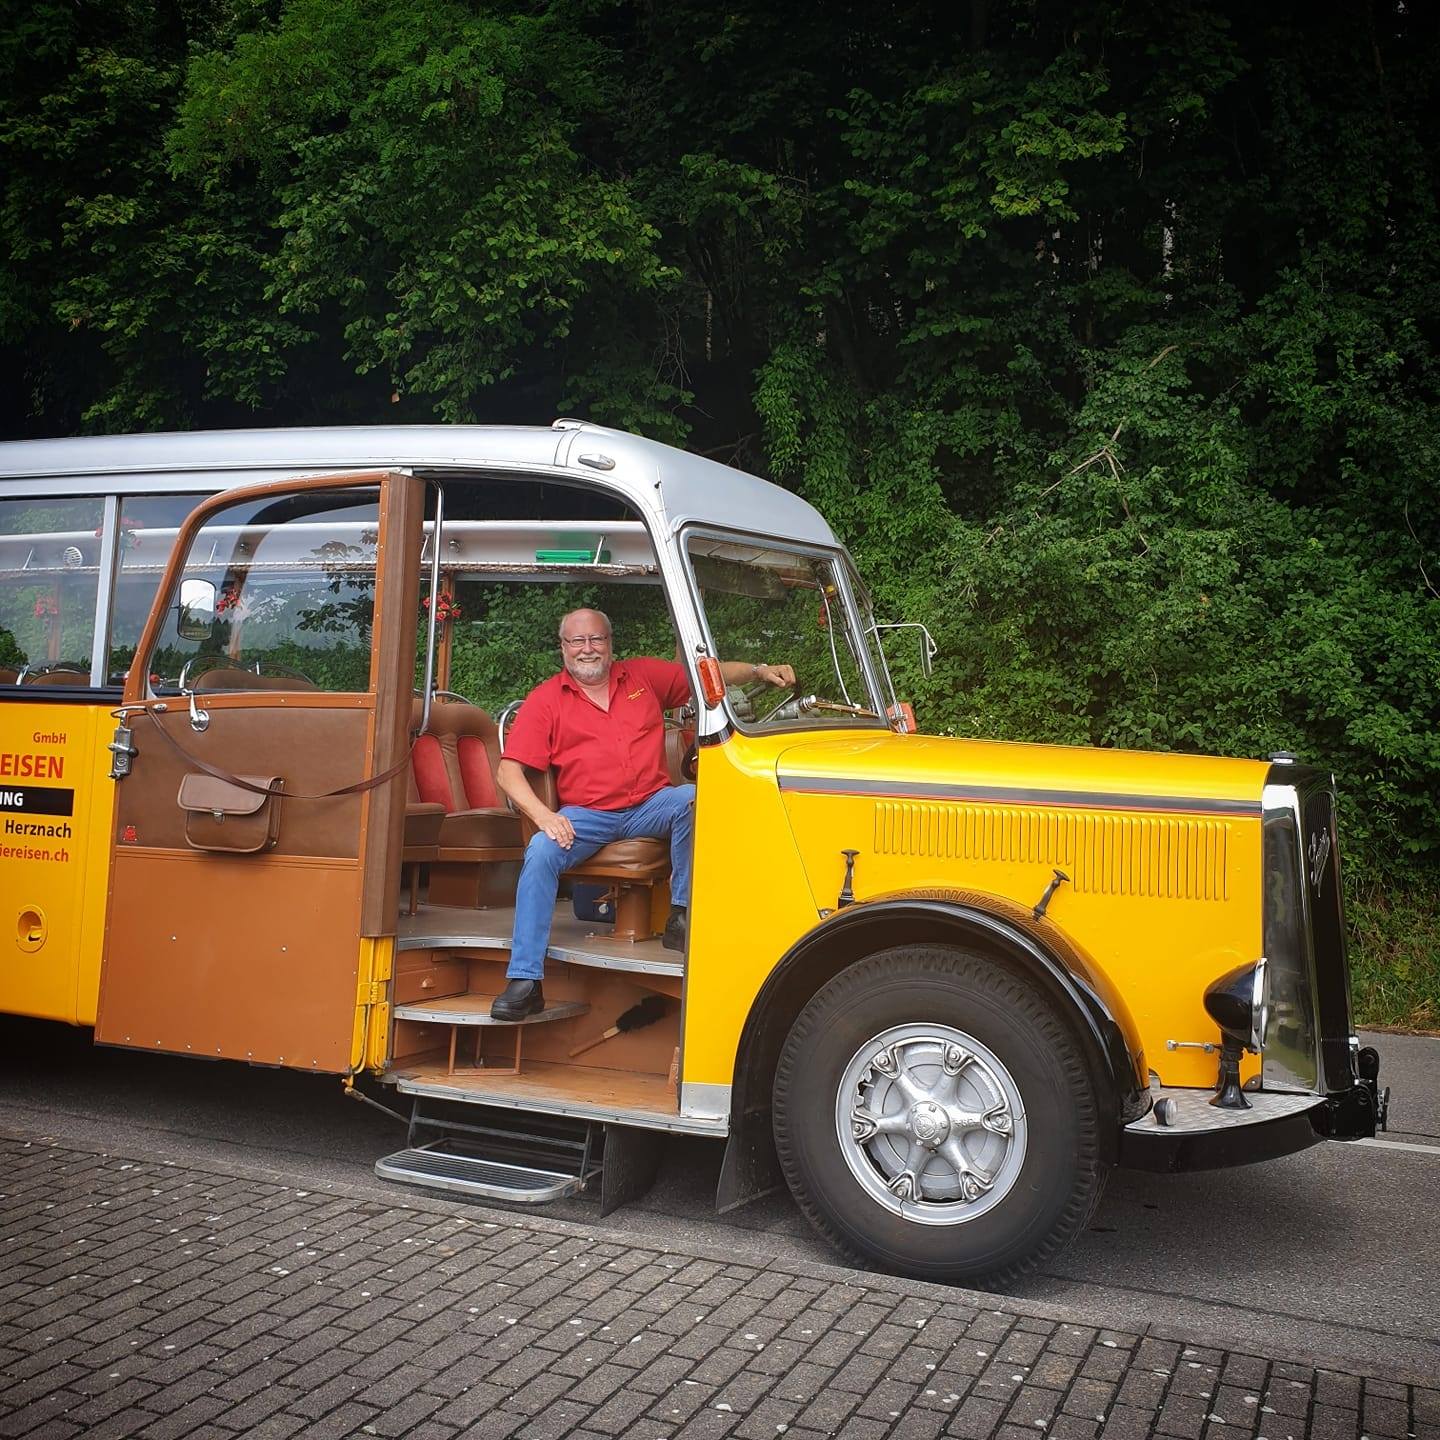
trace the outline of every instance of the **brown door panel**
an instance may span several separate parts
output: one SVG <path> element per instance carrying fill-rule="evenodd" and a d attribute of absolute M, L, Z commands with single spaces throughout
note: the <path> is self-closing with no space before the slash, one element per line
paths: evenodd
<path fill-rule="evenodd" d="M 102 982 L 96 1038 L 105 1043 L 339 1073 L 348 1070 L 356 1006 L 360 872 L 358 862 L 263 856 L 227 856 L 120 848 L 115 857 L 113 884 L 133 902 L 116 908 Z"/>
<path fill-rule="evenodd" d="M 377 485 L 380 501 L 368 691 L 342 693 L 268 688 L 195 695 L 194 704 L 208 713 L 208 727 L 193 729 L 188 699 L 150 700 L 145 662 L 132 665 L 125 693 L 136 748 L 131 774 L 117 784 L 105 952 L 96 1035 L 104 1043 L 333 1072 L 350 1070 L 363 1014 L 375 997 L 360 994 L 361 938 L 393 932 L 404 824 L 405 774 L 356 794 L 306 799 L 359 784 L 401 761 L 408 738 L 425 487 L 411 476 L 377 474 L 281 483 L 199 505 L 179 535 L 136 655 L 153 655 L 179 591 L 184 560 L 201 529 L 228 510 L 296 495 Z M 278 830 L 267 845 L 268 822 L 245 829 L 244 807 L 215 787 L 204 766 L 231 775 L 281 778 Z M 188 775 L 220 811 L 202 810 L 206 849 L 191 846 L 178 791 Z M 263 847 L 243 853 L 222 848 L 232 840 Z"/>
<path fill-rule="evenodd" d="M 138 752 L 132 776 L 119 783 L 115 838 L 122 852 L 137 848 L 187 849 L 185 814 L 176 802 L 182 777 L 197 770 L 155 730 L 158 721 L 188 754 L 235 775 L 280 776 L 291 796 L 322 793 L 355 783 L 364 775 L 370 711 L 352 706 L 343 709 L 211 708 L 209 729 L 195 732 L 182 705 L 161 716 L 137 716 L 132 723 Z M 268 854 L 357 858 L 363 794 L 324 800 L 281 798 L 278 837 Z"/>

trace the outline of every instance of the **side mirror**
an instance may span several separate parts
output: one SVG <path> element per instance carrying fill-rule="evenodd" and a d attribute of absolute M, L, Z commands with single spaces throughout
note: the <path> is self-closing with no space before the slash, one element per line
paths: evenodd
<path fill-rule="evenodd" d="M 193 641 L 204 641 L 211 638 L 215 619 L 216 587 L 212 582 L 202 579 L 186 579 L 181 582 L 177 612 L 177 633 L 180 638 Z"/>
<path fill-rule="evenodd" d="M 933 660 L 938 651 L 938 647 L 926 626 L 920 622 L 892 622 L 888 623 L 877 623 L 873 626 L 876 632 L 906 629 L 914 629 L 920 631 L 922 675 L 929 679 L 933 672 Z"/>

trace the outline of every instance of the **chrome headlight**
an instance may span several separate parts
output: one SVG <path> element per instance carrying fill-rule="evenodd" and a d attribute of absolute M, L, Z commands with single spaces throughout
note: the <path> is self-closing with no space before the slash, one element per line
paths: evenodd
<path fill-rule="evenodd" d="M 1243 965 L 1218 978 L 1205 990 L 1204 1007 L 1225 1037 L 1239 1046 L 1259 1052 L 1263 1048 L 1269 1021 L 1269 966 L 1263 957 L 1252 965 Z"/>
<path fill-rule="evenodd" d="M 1251 1047 L 1257 1052 L 1263 1051 L 1269 1024 L 1270 996 L 1268 959 L 1262 956 L 1255 965 L 1251 1005 L 1252 1029 Z"/>

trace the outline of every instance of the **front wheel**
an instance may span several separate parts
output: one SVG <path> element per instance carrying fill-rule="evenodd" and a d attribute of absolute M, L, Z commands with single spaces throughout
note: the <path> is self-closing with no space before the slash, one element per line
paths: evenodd
<path fill-rule="evenodd" d="M 1015 1280 L 1061 1248 L 1087 1223 L 1102 1193 L 1106 1171 L 1100 1155 L 1098 1113 L 1090 1075 L 1074 1036 L 1035 987 L 982 955 L 946 946 L 906 946 L 880 952 L 845 969 L 816 994 L 798 1017 L 782 1051 L 776 1077 L 774 1127 L 782 1169 L 801 1209 L 824 1237 L 846 1256 L 926 1279 L 996 1286 Z"/>

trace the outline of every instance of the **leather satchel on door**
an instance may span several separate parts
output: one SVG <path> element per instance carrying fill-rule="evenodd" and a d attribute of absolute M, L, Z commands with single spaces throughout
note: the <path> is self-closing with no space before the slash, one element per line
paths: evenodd
<path fill-rule="evenodd" d="M 181 780 L 177 798 L 180 808 L 186 812 L 185 828 L 187 843 L 194 849 L 224 853 L 255 853 L 272 847 L 278 837 L 282 778 L 242 775 L 234 777 L 266 793 L 262 793 L 204 773 L 187 773 Z"/>

